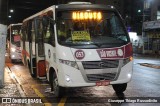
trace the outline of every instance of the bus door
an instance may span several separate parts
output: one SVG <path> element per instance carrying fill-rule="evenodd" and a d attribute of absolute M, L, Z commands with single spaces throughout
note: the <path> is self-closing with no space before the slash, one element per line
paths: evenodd
<path fill-rule="evenodd" d="M 27 56 L 24 54 L 27 54 L 23 51 L 26 50 L 26 46 L 25 41 L 27 33 L 27 23 L 25 23 L 24 25 L 23 23 L 22 30 L 22 34 L 20 34 L 24 36 L 21 36 L 21 42 L 22 56 L 22 61 L 25 66 L 27 66 L 27 62 L 26 59 L 27 61 Z"/>
<path fill-rule="evenodd" d="M 29 46 L 30 60 L 28 63 L 28 66 L 30 70 L 31 74 L 32 77 L 36 77 L 37 76 L 36 69 L 36 56 L 35 47 L 36 41 L 35 30 L 35 26 L 34 28 L 35 24 L 34 19 L 33 21 L 29 21 L 29 27 L 30 33 L 28 34 L 29 36 L 28 35 L 29 42 Z M 29 37 L 30 36 L 32 37 Z"/>
<path fill-rule="evenodd" d="M 37 18 L 35 21 L 35 25 L 36 29 L 35 27 L 36 31 L 36 56 L 37 70 L 37 77 L 40 78 L 44 78 L 46 74 L 45 60 L 44 45 L 43 33 L 43 29 L 42 18 Z"/>

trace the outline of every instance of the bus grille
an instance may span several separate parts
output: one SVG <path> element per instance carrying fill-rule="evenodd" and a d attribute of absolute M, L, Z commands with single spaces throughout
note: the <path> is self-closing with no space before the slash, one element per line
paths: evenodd
<path fill-rule="evenodd" d="M 117 68 L 119 64 L 119 60 L 105 60 L 103 61 L 84 61 L 82 62 L 84 69 L 99 69 L 112 68 Z"/>
<path fill-rule="evenodd" d="M 89 81 L 93 81 L 106 80 L 114 80 L 115 76 L 116 78 L 116 73 L 105 73 L 101 74 L 87 74 L 87 77 Z"/>

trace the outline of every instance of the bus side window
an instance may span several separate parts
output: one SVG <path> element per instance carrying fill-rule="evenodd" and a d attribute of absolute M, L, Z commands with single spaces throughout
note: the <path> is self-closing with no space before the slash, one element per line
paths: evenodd
<path fill-rule="evenodd" d="M 44 24 L 44 40 L 45 42 L 50 44 L 54 46 L 55 46 L 55 40 L 54 27 L 52 22 L 50 21 L 52 20 L 47 19 L 47 22 L 45 19 L 43 26 Z"/>
<path fill-rule="evenodd" d="M 35 42 L 35 31 L 34 24 L 34 20 L 32 23 L 31 36 L 32 41 Z"/>
<path fill-rule="evenodd" d="M 26 41 L 27 41 L 31 42 L 31 38 L 30 35 L 31 37 L 32 24 L 32 20 L 29 20 L 27 23 L 27 32 Z"/>
<path fill-rule="evenodd" d="M 22 26 L 22 32 L 21 37 L 22 41 L 26 41 L 25 40 L 27 34 L 26 31 L 26 27 L 24 26 Z"/>
<path fill-rule="evenodd" d="M 46 29 L 44 37 L 44 42 L 47 43 L 49 42 L 50 34 L 49 27 L 46 27 Z"/>
<path fill-rule="evenodd" d="M 50 35 L 48 24 L 49 22 L 46 17 L 44 17 L 42 18 L 43 30 L 44 42 L 47 43 L 48 43 Z"/>
<path fill-rule="evenodd" d="M 49 43 L 54 46 L 55 46 L 55 39 L 54 26 L 51 22 L 50 24 L 50 39 Z"/>

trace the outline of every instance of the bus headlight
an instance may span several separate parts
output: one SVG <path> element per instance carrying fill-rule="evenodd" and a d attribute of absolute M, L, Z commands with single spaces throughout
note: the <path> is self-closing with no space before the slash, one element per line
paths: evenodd
<path fill-rule="evenodd" d="M 60 63 L 68 65 L 77 69 L 79 69 L 79 68 L 76 62 L 74 61 L 65 60 L 59 59 L 59 61 Z"/>
<path fill-rule="evenodd" d="M 123 66 L 127 64 L 128 63 L 133 60 L 133 57 L 131 55 L 130 57 L 123 60 Z"/>
<path fill-rule="evenodd" d="M 17 50 L 15 48 L 11 48 L 11 51 L 14 52 Z"/>

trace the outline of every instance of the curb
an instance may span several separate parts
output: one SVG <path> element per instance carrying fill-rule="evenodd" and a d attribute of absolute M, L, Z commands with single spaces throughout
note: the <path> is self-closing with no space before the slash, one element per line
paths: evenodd
<path fill-rule="evenodd" d="M 17 88 L 19 92 L 21 97 L 27 97 L 21 85 L 19 84 L 15 75 L 10 69 L 7 65 L 5 68 L 5 70 L 8 70 L 10 77 L 13 81 Z M 30 104 L 24 104 L 27 106 L 33 106 Z"/>

